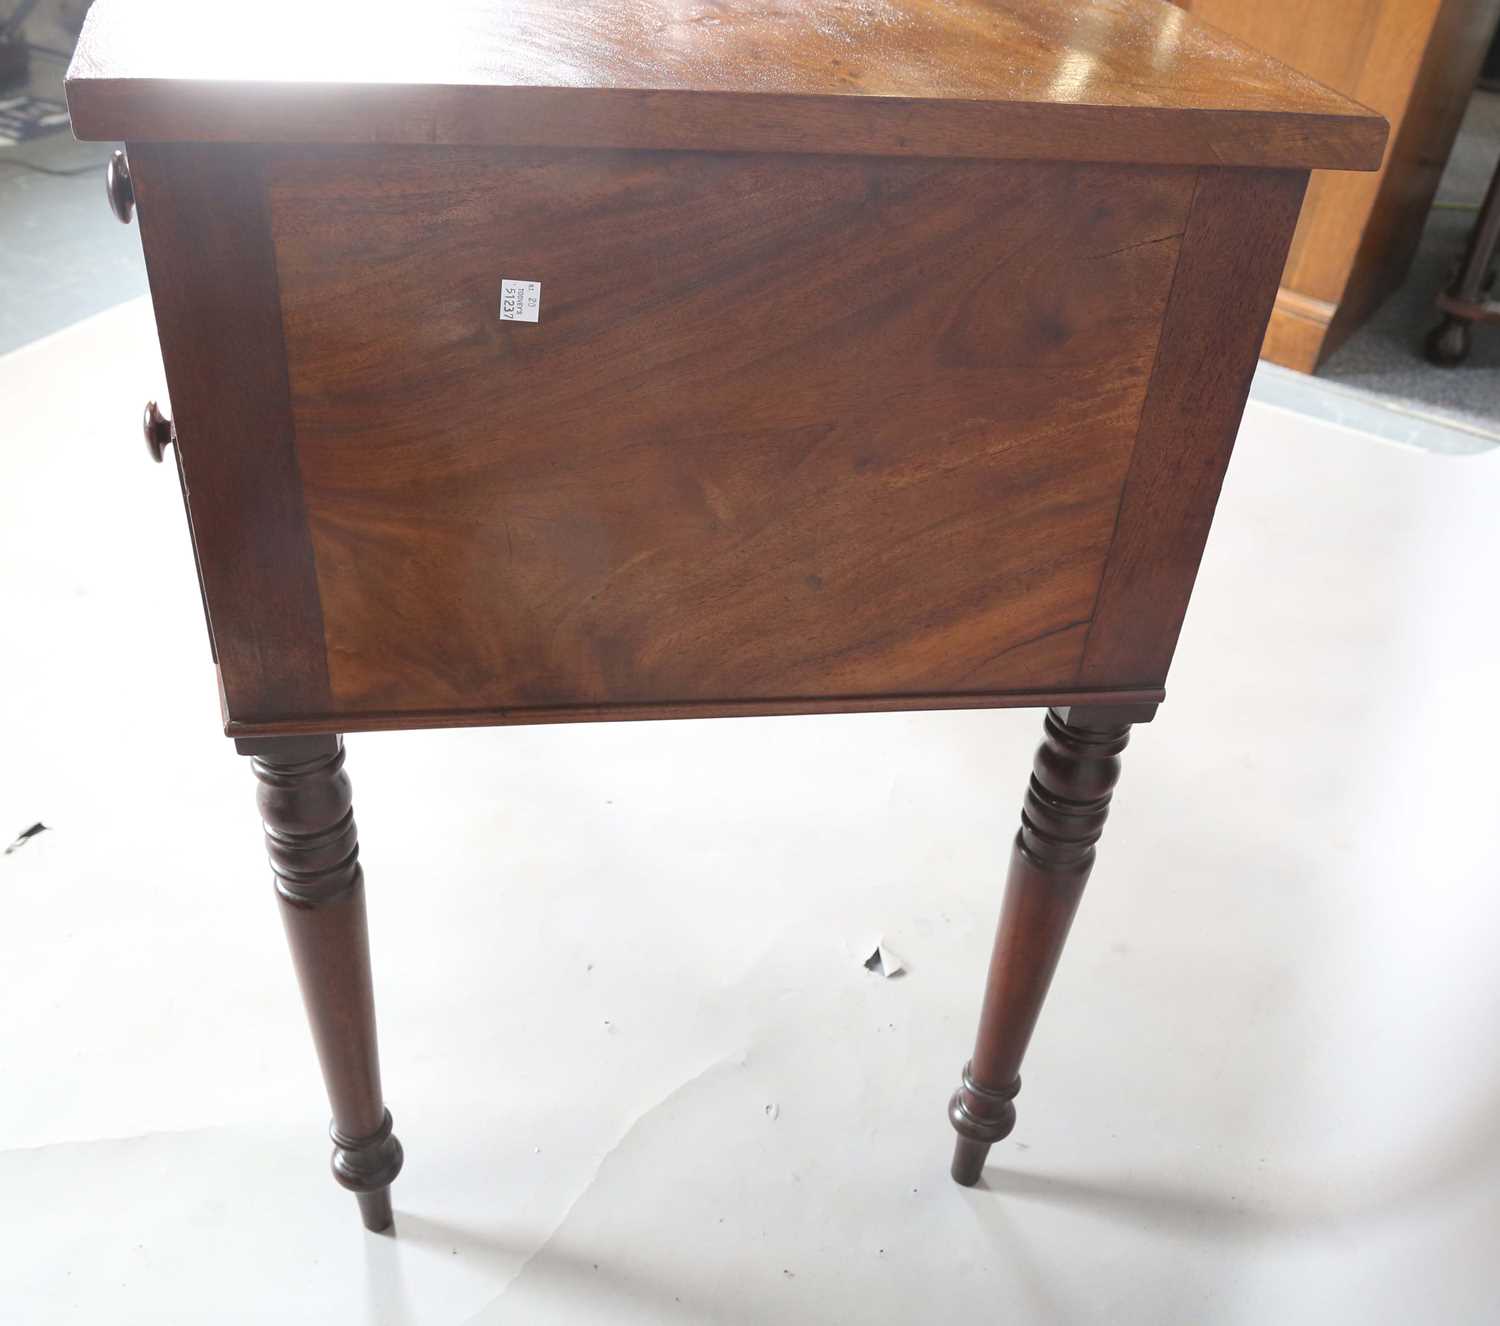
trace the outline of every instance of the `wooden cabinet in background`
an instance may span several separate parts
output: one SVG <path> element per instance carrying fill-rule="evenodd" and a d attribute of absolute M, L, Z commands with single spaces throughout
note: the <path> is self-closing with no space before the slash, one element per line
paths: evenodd
<path fill-rule="evenodd" d="M 1500 13 L 1499 0 L 1268 0 L 1177 0 L 1181 8 L 1387 116 L 1392 130 L 1383 167 L 1378 174 L 1313 173 L 1262 351 L 1263 357 L 1297 370 L 1311 372 L 1399 285 L 1407 272 L 1476 76 Z"/>

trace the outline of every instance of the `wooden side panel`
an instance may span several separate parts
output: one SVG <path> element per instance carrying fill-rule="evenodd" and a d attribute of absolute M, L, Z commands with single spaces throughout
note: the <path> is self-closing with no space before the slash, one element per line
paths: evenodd
<path fill-rule="evenodd" d="M 1077 681 L 1080 686 L 1159 686 L 1165 681 L 1236 435 L 1306 181 L 1305 172 L 1205 171 L 1201 173 L 1189 218 L 1154 371 L 1111 548 Z"/>
<path fill-rule="evenodd" d="M 299 456 L 326 620 L 333 713 L 354 719 L 574 706 L 803 704 L 817 699 L 1070 692 L 1131 454 L 1195 175 L 1191 172 L 1025 163 L 438 149 L 333 154 L 284 148 L 269 176 Z M 499 321 L 500 281 L 506 277 L 542 283 L 538 323 Z"/>
<path fill-rule="evenodd" d="M 227 711 L 243 721 L 327 710 L 329 693 L 319 598 L 295 452 L 276 273 L 260 156 L 254 148 L 140 143 L 129 152 L 142 237 L 176 427 L 177 447 Z"/>

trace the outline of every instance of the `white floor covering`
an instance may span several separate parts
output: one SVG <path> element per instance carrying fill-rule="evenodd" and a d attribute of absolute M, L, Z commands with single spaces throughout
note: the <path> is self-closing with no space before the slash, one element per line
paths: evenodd
<path fill-rule="evenodd" d="M 327 1173 L 326 1109 L 272 900 L 248 769 L 223 736 L 174 473 L 147 460 L 135 420 L 161 375 L 147 308 L 138 300 L 0 359 L 7 428 L 0 454 L 0 839 L 40 819 L 51 828 L 0 861 L 0 1320 L 9 1323 L 1276 1323 L 1492 1323 L 1500 1313 L 1500 819 L 1493 709 L 1500 652 L 1500 454 L 1456 458 L 1399 448 L 1259 405 L 1248 415 L 1160 719 L 1136 732 L 1096 871 L 1026 1067 L 1018 1125 L 974 1191 L 949 1182 L 946 1100 L 968 1051 L 1009 842 L 1040 720 L 1030 711 L 575 726 L 353 737 L 348 743 L 369 891 L 387 1097 L 407 1152 L 393 1239 L 367 1235 Z M 911 968 L 894 981 L 864 971 L 860 944 L 882 934 Z"/>

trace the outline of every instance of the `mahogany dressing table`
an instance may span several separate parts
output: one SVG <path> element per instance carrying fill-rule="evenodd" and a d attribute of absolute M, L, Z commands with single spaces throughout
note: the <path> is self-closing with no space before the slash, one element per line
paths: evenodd
<path fill-rule="evenodd" d="M 446 726 L 1001 706 L 1048 709 L 1013 854 L 975 1049 L 950 1105 L 958 1183 L 975 1183 L 990 1146 L 1013 1128 L 1019 1066 L 1091 865 L 1129 734 L 1159 703 L 1310 168 L 1375 169 L 1387 135 L 1381 118 L 1155 0 L 607 0 L 426 7 L 414 23 L 349 3 L 225 7 L 169 0 L 97 0 L 67 76 L 76 135 L 126 143 L 110 167 L 109 196 L 122 220 L 138 214 L 171 398 L 172 421 L 148 406 L 146 436 L 157 460 L 174 443 L 228 735 L 252 762 L 278 898 L 333 1111 L 333 1169 L 373 1230 L 389 1228 L 401 1151 L 382 1100 L 362 882 L 341 733 Z"/>

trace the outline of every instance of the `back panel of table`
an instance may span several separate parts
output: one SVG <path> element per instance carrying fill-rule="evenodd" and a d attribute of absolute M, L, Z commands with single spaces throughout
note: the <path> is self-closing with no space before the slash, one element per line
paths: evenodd
<path fill-rule="evenodd" d="M 144 144 L 131 147 L 145 243 L 230 728 L 240 733 L 572 718 L 996 704 L 1160 694 L 1305 176 L 1300 173 L 951 160 L 449 148 L 269 148 Z M 542 282 L 538 323 L 499 320 L 503 277 Z"/>

